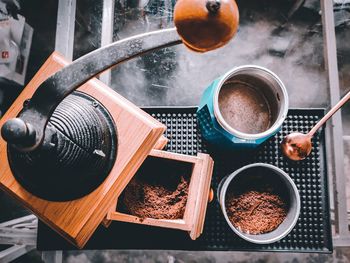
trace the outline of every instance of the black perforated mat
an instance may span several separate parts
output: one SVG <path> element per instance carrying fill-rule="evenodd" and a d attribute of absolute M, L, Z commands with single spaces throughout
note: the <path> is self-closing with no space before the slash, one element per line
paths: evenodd
<path fill-rule="evenodd" d="M 281 155 L 279 144 L 283 137 L 293 131 L 307 132 L 323 114 L 324 110 L 290 110 L 281 132 L 254 151 L 235 151 L 228 152 L 218 151 L 207 146 L 203 141 L 197 127 L 196 114 L 196 108 L 146 108 L 147 112 L 167 125 L 166 137 L 170 140 L 165 150 L 186 154 L 194 155 L 198 152 L 209 152 L 215 161 L 212 185 L 215 193 L 218 184 L 224 176 L 249 163 L 258 162 L 270 163 L 279 167 L 289 174 L 296 184 L 299 190 L 301 199 L 301 213 L 297 224 L 290 234 L 280 241 L 270 245 L 255 245 L 241 239 L 229 228 L 222 214 L 218 203 L 216 199 L 208 205 L 203 234 L 196 241 L 192 241 L 187 233 L 183 231 L 160 228 L 120 222 L 113 222 L 109 228 L 99 227 L 86 246 L 85 249 L 160 249 L 183 250 L 243 250 L 268 251 L 319 252 L 332 252 L 332 243 L 330 225 L 328 195 L 328 187 L 324 153 L 324 138 L 323 134 L 316 136 L 313 141 L 314 149 L 311 155 L 305 160 L 297 163 L 289 161 Z M 38 250 L 48 250 L 75 249 L 71 245 L 44 224 L 40 222 L 38 234 Z"/>

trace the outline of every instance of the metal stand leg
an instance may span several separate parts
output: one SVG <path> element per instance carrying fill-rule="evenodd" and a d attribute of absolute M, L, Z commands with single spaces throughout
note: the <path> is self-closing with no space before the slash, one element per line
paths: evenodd
<path fill-rule="evenodd" d="M 74 31 L 75 26 L 76 6 L 76 0 L 59 0 L 58 5 L 57 24 L 56 31 L 55 46 L 55 50 L 59 52 L 67 58 L 67 59 L 72 60 L 73 58 L 73 53 Z"/>
<path fill-rule="evenodd" d="M 329 168 L 333 168 L 333 173 L 328 173 L 334 175 L 334 186 L 335 220 L 335 225 L 337 234 L 333 239 L 335 246 L 348 246 L 350 242 L 349 222 L 348 220 L 346 198 L 346 179 L 344 171 L 344 155 L 341 113 L 340 111 L 332 117 L 331 124 L 327 128 L 331 138 L 328 137 L 328 146 L 331 146 L 331 154 L 329 160 L 330 163 Z M 322 16 L 324 37 L 326 69 L 327 70 L 330 92 L 331 107 L 333 106 L 338 102 L 340 97 L 339 86 L 339 77 L 336 47 L 336 40 L 333 9 L 333 1 L 327 0 L 321 0 Z"/>
<path fill-rule="evenodd" d="M 5 250 L 0 252 L 0 262 L 5 263 L 10 262 L 27 253 L 36 248 L 34 247 L 36 246 L 19 245 L 15 245 Z"/>
<path fill-rule="evenodd" d="M 61 263 L 62 261 L 62 251 L 44 251 L 46 252 L 42 252 L 42 259 L 44 262 L 51 263 Z"/>
<path fill-rule="evenodd" d="M 113 35 L 114 13 L 114 4 L 115 0 L 104 0 L 103 3 L 103 13 L 102 22 L 101 43 L 101 47 L 105 46 L 113 42 Z M 111 83 L 111 71 L 109 70 L 100 75 L 100 80 L 104 82 L 108 87 Z"/>
<path fill-rule="evenodd" d="M 23 217 L 2 223 L 0 225 L 0 245 L 13 245 L 10 247 L 0 252 L 0 262 L 10 262 L 15 259 L 27 253 L 36 248 L 37 228 L 38 219 L 33 215 Z"/>

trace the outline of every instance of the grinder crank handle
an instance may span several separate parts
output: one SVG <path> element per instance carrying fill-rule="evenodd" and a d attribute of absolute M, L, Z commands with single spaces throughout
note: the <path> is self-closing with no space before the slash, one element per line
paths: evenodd
<path fill-rule="evenodd" d="M 45 129 L 50 117 L 60 102 L 67 96 L 87 81 L 109 68 L 146 53 L 166 47 L 182 43 L 194 51 L 204 52 L 215 49 L 224 45 L 233 37 L 237 30 L 238 22 L 238 9 L 234 0 L 225 1 L 217 0 L 178 0 L 174 9 L 174 21 L 176 28 L 161 30 L 138 35 L 118 41 L 94 51 L 76 60 L 47 79 L 37 89 L 31 99 L 26 102 L 22 110 L 17 118 L 8 120 L 1 129 L 2 137 L 20 151 L 29 152 L 38 148 L 44 142 Z"/>
<path fill-rule="evenodd" d="M 1 129 L 1 135 L 6 141 L 16 147 L 19 151 L 28 152 L 35 150 L 41 145 L 44 139 L 45 131 L 46 126 L 53 112 L 63 99 L 79 87 L 105 70 L 139 56 L 155 50 L 183 43 L 182 42 L 175 28 L 171 28 L 138 35 L 118 41 L 89 53 L 76 60 L 45 80 L 37 89 L 30 100 L 26 101 L 18 117 L 7 121 Z"/>

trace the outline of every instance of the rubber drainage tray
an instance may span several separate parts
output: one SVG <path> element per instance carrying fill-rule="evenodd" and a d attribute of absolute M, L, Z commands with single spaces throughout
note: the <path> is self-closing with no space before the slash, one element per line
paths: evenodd
<path fill-rule="evenodd" d="M 237 236 L 228 226 L 223 216 L 216 198 L 208 206 L 203 233 L 196 241 L 192 241 L 186 232 L 181 231 L 120 222 L 113 222 L 109 228 L 99 227 L 85 247 L 85 249 L 139 249 L 213 251 L 246 251 L 275 251 L 331 253 L 333 248 L 332 243 L 329 207 L 328 187 L 325 154 L 324 133 L 322 132 L 316 135 L 313 140 L 313 150 L 311 154 L 306 160 L 299 162 L 291 162 L 281 155 L 280 143 L 285 136 L 292 131 L 307 132 L 324 114 L 324 109 L 290 109 L 281 131 L 254 151 L 221 151 L 210 147 L 202 139 L 197 124 L 195 107 L 175 108 L 145 108 L 144 110 L 159 120 L 167 126 L 166 136 L 170 141 L 164 150 L 185 154 L 194 155 L 198 152 L 209 153 L 215 161 L 212 187 L 215 193 L 221 179 L 239 168 L 250 163 L 259 162 L 273 164 L 285 171 L 294 180 L 300 193 L 301 201 L 301 213 L 296 226 L 287 236 L 278 242 L 268 245 L 258 245 L 247 242 Z M 44 250 L 76 249 L 44 224 L 40 221 L 38 232 L 38 250 Z"/>

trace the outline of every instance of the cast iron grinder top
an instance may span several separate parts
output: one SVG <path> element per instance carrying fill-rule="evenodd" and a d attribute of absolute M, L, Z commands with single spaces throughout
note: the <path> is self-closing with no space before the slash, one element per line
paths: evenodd
<path fill-rule="evenodd" d="M 45 130 L 44 140 L 35 150 L 27 152 L 20 151 L 14 144 L 8 144 L 8 156 L 11 169 L 15 178 L 25 189 L 33 194 L 46 200 L 57 201 L 68 201 L 84 196 L 98 187 L 108 175 L 116 158 L 117 142 L 117 135 L 116 128 L 111 117 L 106 109 L 93 98 L 81 92 L 74 92 L 63 100 L 55 110 L 50 118 Z M 3 138 L 19 137 L 17 133 L 11 132 L 12 128 L 21 125 L 21 119 L 15 119 L 3 126 Z"/>
<path fill-rule="evenodd" d="M 107 176 L 116 159 L 117 143 L 117 130 L 107 110 L 92 98 L 86 95 L 74 91 L 90 79 L 109 68 L 149 52 L 162 48 L 182 43 L 196 51 L 203 52 L 215 49 L 225 44 L 236 33 L 238 22 L 238 10 L 234 0 L 179 0 L 175 7 L 175 23 L 178 28 L 166 29 L 143 34 L 118 41 L 87 54 L 76 60 L 53 75 L 43 82 L 24 106 L 18 117 L 7 121 L 1 128 L 1 135 L 8 144 L 8 157 L 13 174 L 20 184 L 31 193 L 46 200 L 61 201 L 71 200 L 84 196 L 98 187 Z M 195 25 L 188 30 L 182 31 L 189 25 Z M 191 10 L 195 12 L 189 16 L 185 15 Z"/>

